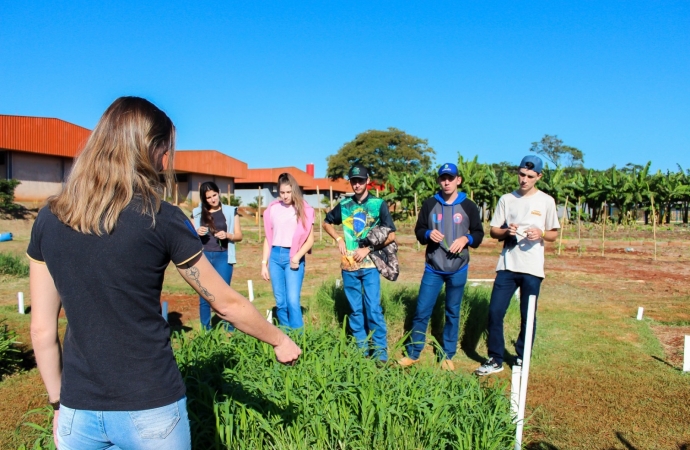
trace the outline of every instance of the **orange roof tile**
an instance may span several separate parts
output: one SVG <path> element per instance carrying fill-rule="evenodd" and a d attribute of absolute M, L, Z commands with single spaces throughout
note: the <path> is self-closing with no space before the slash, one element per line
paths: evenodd
<path fill-rule="evenodd" d="M 74 157 L 81 151 L 87 140 L 91 131 L 87 129 L 59 119 L 51 118 L 5 115 L 0 115 L 0 148 L 4 149 L 55 156 Z"/>
<path fill-rule="evenodd" d="M 329 179 L 331 178 L 315 178 L 310 186 L 306 186 L 305 189 L 310 190 L 316 190 L 317 186 L 321 192 L 328 192 L 331 186 L 334 192 L 345 193 L 353 192 L 352 191 L 350 184 L 347 180 L 341 178 L 334 180 Z"/>
<path fill-rule="evenodd" d="M 246 177 L 248 169 L 246 163 L 215 150 L 179 150 L 175 152 L 174 168 L 176 172 L 184 172 L 238 178 Z"/>
<path fill-rule="evenodd" d="M 236 184 L 249 183 L 276 183 L 280 174 L 284 172 L 290 173 L 296 180 L 299 186 L 304 187 L 312 185 L 314 182 L 314 178 L 306 172 L 294 167 L 282 167 L 280 168 L 271 168 L 249 169 L 245 178 L 235 180 Z"/>

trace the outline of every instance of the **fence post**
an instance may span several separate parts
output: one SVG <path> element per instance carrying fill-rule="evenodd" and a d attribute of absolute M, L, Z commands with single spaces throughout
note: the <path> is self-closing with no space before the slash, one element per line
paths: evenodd
<path fill-rule="evenodd" d="M 322 237 L 323 232 L 321 220 L 322 220 L 321 213 L 321 206 L 320 191 L 319 186 L 316 187 L 317 193 L 317 197 L 318 207 L 317 211 L 319 219 L 319 241 L 322 242 L 322 241 L 323 235 Z"/>
<path fill-rule="evenodd" d="M 18 292 L 17 296 L 18 302 L 18 313 L 21 314 L 25 314 L 24 297 L 24 296 L 23 292 Z"/>

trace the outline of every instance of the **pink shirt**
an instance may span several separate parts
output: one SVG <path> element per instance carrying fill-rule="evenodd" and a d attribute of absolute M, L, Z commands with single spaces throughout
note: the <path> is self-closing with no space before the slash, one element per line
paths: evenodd
<path fill-rule="evenodd" d="M 273 231 L 272 245 L 280 247 L 292 247 L 293 236 L 297 227 L 297 219 L 295 209 L 293 205 L 286 205 L 280 202 L 272 208 L 270 218 Z"/>
<path fill-rule="evenodd" d="M 314 221 L 315 213 L 314 209 L 305 201 L 303 204 L 306 218 L 304 222 L 298 224 L 295 216 L 295 228 L 291 238 L 290 251 L 290 258 L 295 255 L 306 241 L 312 229 Z M 274 211 L 280 211 L 283 207 L 280 200 L 275 200 L 267 207 L 263 214 L 265 235 L 268 242 L 269 247 L 276 245 L 273 241 L 274 234 L 274 229 L 272 215 Z"/>

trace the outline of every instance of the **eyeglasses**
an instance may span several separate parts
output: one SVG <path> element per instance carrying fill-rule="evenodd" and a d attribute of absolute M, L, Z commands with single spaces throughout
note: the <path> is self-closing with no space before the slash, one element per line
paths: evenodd
<path fill-rule="evenodd" d="M 367 180 L 366 179 L 356 178 L 352 178 L 349 180 L 352 185 L 358 184 L 356 185 L 365 184 L 366 184 Z"/>

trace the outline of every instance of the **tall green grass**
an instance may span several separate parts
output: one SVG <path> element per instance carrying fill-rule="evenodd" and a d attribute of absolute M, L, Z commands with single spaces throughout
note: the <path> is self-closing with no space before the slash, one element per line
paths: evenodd
<path fill-rule="evenodd" d="M 464 292 L 461 308 L 459 339 L 458 343 L 462 351 L 469 357 L 478 361 L 483 360 L 487 357 L 477 352 L 486 350 L 487 325 L 491 288 L 483 286 L 467 286 Z M 415 285 L 383 282 L 381 286 L 381 303 L 388 326 L 389 332 L 394 341 L 400 339 L 410 331 L 416 307 L 419 287 Z M 335 280 L 330 280 L 322 285 L 315 293 L 312 303 L 317 310 L 322 325 L 328 327 L 341 327 L 350 311 L 342 285 L 336 288 Z M 443 329 L 445 322 L 445 288 L 440 294 L 431 317 L 427 339 L 432 345 L 442 341 Z M 516 338 L 519 331 L 519 311 L 518 302 L 512 301 L 505 318 L 506 339 Z M 510 350 L 510 341 L 505 347 Z"/>
<path fill-rule="evenodd" d="M 17 348 L 16 339 L 16 333 L 8 328 L 7 324 L 4 323 L 6 319 L 2 319 L 0 322 L 0 381 L 5 376 L 13 373 L 20 369 L 21 361 L 21 351 Z"/>
<path fill-rule="evenodd" d="M 392 365 L 380 367 L 375 361 L 368 359 L 343 330 L 307 328 L 303 333 L 293 336 L 305 352 L 293 368 L 276 363 L 271 347 L 239 333 L 228 338 L 219 330 L 195 336 L 177 334 L 174 339 L 175 354 L 186 385 L 194 448 L 271 449 L 413 449 L 427 448 L 450 449 L 504 449 L 512 446 L 515 428 L 511 420 L 509 403 L 502 389 L 483 386 L 471 376 L 445 372 L 436 367 L 421 367 L 411 373 Z"/>
<path fill-rule="evenodd" d="M 0 275 L 10 275 L 14 276 L 25 277 L 29 275 L 29 265 L 25 262 L 25 258 L 16 256 L 8 253 L 0 253 Z"/>

